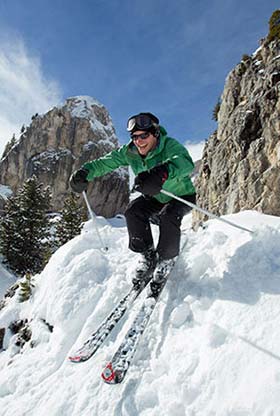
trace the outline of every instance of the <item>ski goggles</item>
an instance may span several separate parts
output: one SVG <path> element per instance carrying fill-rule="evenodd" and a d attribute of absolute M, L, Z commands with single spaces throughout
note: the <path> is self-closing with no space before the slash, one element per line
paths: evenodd
<path fill-rule="evenodd" d="M 140 138 L 140 139 L 144 140 L 148 138 L 149 137 L 151 133 L 149 132 L 145 132 L 141 134 L 131 134 L 131 138 L 134 142 L 135 141 Z"/>
<path fill-rule="evenodd" d="M 143 130 L 147 130 L 151 128 L 156 124 L 158 124 L 158 120 L 157 118 L 157 122 L 151 118 L 148 114 L 139 114 L 134 116 L 130 117 L 127 123 L 127 129 L 130 133 L 131 132 L 136 129 Z"/>

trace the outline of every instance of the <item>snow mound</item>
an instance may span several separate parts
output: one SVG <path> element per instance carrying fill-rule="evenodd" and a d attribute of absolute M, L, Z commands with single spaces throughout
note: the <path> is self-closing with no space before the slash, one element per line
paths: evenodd
<path fill-rule="evenodd" d="M 0 415 L 10 416 L 14 415 L 89 416 L 95 415 L 136 416 L 261 416 L 279 415 L 280 403 L 279 389 L 280 385 L 280 328 L 279 323 L 280 301 L 280 219 L 249 211 L 225 217 L 231 221 L 253 229 L 253 235 L 232 228 L 217 221 L 209 221 L 207 228 L 193 233 L 189 216 L 184 219 L 182 241 L 188 239 L 187 247 L 179 258 L 155 310 L 124 383 L 116 386 L 108 386 L 101 381 L 100 373 L 121 341 L 141 303 L 144 295 L 134 305 L 130 314 L 117 327 L 94 357 L 82 364 L 71 364 L 66 358 L 93 332 L 122 296 L 129 290 L 131 275 L 138 257 L 127 250 L 127 231 L 122 219 L 117 217 L 112 223 L 98 217 L 100 232 L 109 249 L 108 253 L 102 252 L 90 221 L 85 225 L 82 234 L 65 245 L 54 254 L 43 272 L 35 277 L 36 287 L 31 301 L 20 304 L 16 295 L 0 313 L 0 327 L 6 326 L 12 319 L 28 319 L 32 332 L 32 338 L 21 350 L 14 348 L 14 335 L 8 330 L 4 339 L 4 350 L 0 355 Z M 156 238 L 158 231 L 154 225 L 153 231 Z"/>

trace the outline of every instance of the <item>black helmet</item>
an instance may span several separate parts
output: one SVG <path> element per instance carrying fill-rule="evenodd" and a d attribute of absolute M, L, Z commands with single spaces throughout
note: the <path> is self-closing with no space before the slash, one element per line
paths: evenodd
<path fill-rule="evenodd" d="M 154 135 L 157 137 L 159 136 L 159 120 L 156 116 L 149 112 L 142 112 L 129 118 L 127 124 L 127 129 L 131 134 L 136 131 L 138 130 L 149 131 Z"/>

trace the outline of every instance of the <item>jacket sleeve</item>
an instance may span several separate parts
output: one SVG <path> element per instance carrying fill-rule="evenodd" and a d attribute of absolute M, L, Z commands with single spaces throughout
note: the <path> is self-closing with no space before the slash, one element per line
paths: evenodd
<path fill-rule="evenodd" d="M 168 157 L 166 161 L 168 163 L 169 179 L 184 177 L 188 176 L 193 170 L 195 166 L 193 161 L 189 153 L 186 148 L 174 139 L 170 139 L 167 144 L 167 149 L 166 149 Z"/>
<path fill-rule="evenodd" d="M 84 164 L 82 168 L 86 168 L 89 172 L 88 177 L 87 175 L 87 180 L 92 180 L 93 178 L 102 176 L 122 166 L 129 166 L 126 156 L 127 145 L 125 145 L 120 148 L 111 152 L 104 156 L 100 158 Z"/>

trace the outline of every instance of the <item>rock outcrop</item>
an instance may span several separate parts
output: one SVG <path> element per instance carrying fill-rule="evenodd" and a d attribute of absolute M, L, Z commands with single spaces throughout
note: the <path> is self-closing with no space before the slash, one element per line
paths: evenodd
<path fill-rule="evenodd" d="M 196 184 L 198 195 L 198 205 L 216 214 L 222 215 L 236 212 L 247 209 L 253 209 L 268 214 L 280 216 L 280 105 L 280 41 L 267 42 L 263 40 L 261 47 L 251 56 L 244 56 L 240 64 L 236 66 L 227 78 L 224 90 L 221 99 L 221 105 L 218 114 L 218 129 L 210 137 L 204 148 L 202 162 Z M 203 217 L 199 214 L 194 212 L 194 221 L 196 225 Z"/>
<path fill-rule="evenodd" d="M 14 191 L 21 187 L 24 181 L 35 174 L 43 184 L 50 186 L 52 194 L 52 209 L 59 212 L 62 208 L 64 199 L 70 191 L 69 186 L 69 180 L 71 173 L 85 162 L 100 157 L 117 148 L 119 145 L 111 119 L 105 107 L 92 98 L 83 96 L 79 97 L 69 98 L 63 106 L 54 108 L 44 115 L 38 115 L 34 116 L 31 124 L 21 136 L 19 140 L 0 162 L 0 183 L 8 186 Z M 111 217 L 124 211 L 128 201 L 128 174 L 126 169 L 121 168 L 109 174 L 92 182 L 89 187 L 88 196 L 95 212 L 106 217 Z"/>

